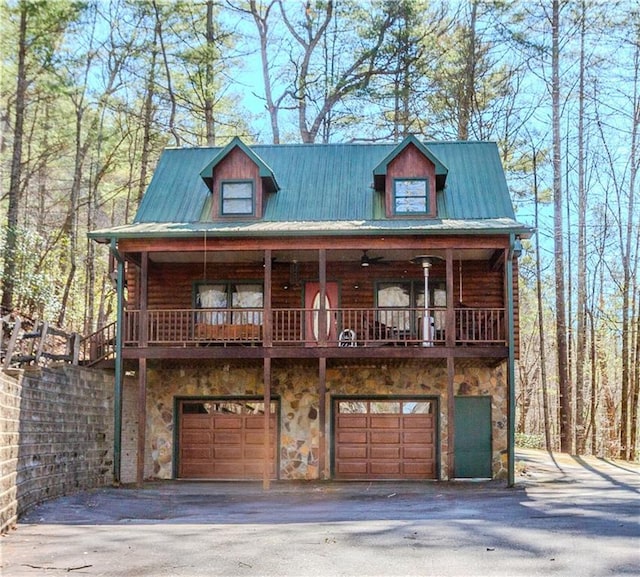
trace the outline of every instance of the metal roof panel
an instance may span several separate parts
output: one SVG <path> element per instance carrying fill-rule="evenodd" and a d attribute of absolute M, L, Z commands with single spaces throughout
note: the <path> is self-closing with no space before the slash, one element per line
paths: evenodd
<path fill-rule="evenodd" d="M 282 145 L 256 145 L 249 148 L 271 168 L 280 188 L 278 194 L 267 194 L 264 201 L 264 222 L 301 222 L 370 221 L 384 218 L 384 213 L 380 210 L 382 193 L 373 190 L 373 170 L 397 148 L 397 144 L 286 144 Z M 497 148 L 494 142 L 460 142 L 430 142 L 425 144 L 448 169 L 446 187 L 437 196 L 438 216 L 440 220 L 494 219 L 516 219 Z M 210 192 L 199 173 L 222 151 L 221 147 L 202 148 L 166 149 L 159 160 L 156 170 L 139 207 L 134 223 L 195 223 L 203 219 L 205 205 L 210 201 Z M 218 221 L 209 224 L 220 229 L 227 228 L 228 222 Z M 388 226 L 392 228 L 401 224 L 397 219 L 389 219 Z M 428 218 L 417 222 L 429 223 Z"/>

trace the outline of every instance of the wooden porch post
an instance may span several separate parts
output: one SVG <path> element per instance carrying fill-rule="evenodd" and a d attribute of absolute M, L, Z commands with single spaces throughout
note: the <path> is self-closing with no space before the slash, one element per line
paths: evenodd
<path fill-rule="evenodd" d="M 270 458 L 271 454 L 270 431 L 270 420 L 271 384 L 271 359 L 265 356 L 263 367 L 264 393 L 264 450 L 263 473 L 263 490 L 270 490 L 271 467 Z"/>
<path fill-rule="evenodd" d="M 318 342 L 319 346 L 326 346 L 328 330 L 327 321 L 326 296 L 326 249 L 319 249 L 318 255 L 319 257 L 319 293 L 318 332 Z"/>
<path fill-rule="evenodd" d="M 505 280 L 505 297 L 507 305 L 507 326 L 508 360 L 507 375 L 508 425 L 507 442 L 508 464 L 507 474 L 509 488 L 515 485 L 515 416 L 516 412 L 515 399 L 515 321 L 514 298 L 514 263 L 513 265 L 515 236 L 510 234 L 510 248 L 504 252 Z"/>
<path fill-rule="evenodd" d="M 326 473 L 326 357 L 319 357 L 319 393 L 318 406 L 319 432 L 318 467 L 320 479 L 327 478 Z"/>
<path fill-rule="evenodd" d="M 271 249 L 266 249 L 264 252 L 264 294 L 262 327 L 263 333 L 262 338 L 264 347 L 270 347 L 273 341 L 272 326 L 272 253 Z"/>
<path fill-rule="evenodd" d="M 447 358 L 447 437 L 448 441 L 447 446 L 447 475 L 448 479 L 454 478 L 455 474 L 455 391 L 454 387 L 455 367 L 455 358 L 450 354 Z"/>
<path fill-rule="evenodd" d="M 139 347 L 146 347 L 148 344 L 149 333 L 148 312 L 148 262 L 149 264 L 148 252 L 142 252 L 141 256 L 139 298 L 139 304 L 140 316 L 139 320 L 140 324 L 139 329 Z"/>
<path fill-rule="evenodd" d="M 145 449 L 146 443 L 146 398 L 147 376 L 147 358 L 141 357 L 138 363 L 138 419 L 137 452 L 136 483 L 138 487 L 142 486 L 144 479 Z M 147 317 L 148 297 L 148 265 L 149 261 L 147 252 L 141 252 L 141 262 L 139 296 L 140 320 L 140 347 L 146 347 L 148 343 L 148 321 Z"/>
<path fill-rule="evenodd" d="M 139 488 L 143 485 L 144 477 L 145 452 L 146 438 L 146 397 L 147 375 L 147 359 L 143 357 L 138 360 L 138 423 L 137 446 L 136 484 Z"/>
<path fill-rule="evenodd" d="M 447 355 L 447 440 L 447 458 L 446 467 L 448 479 L 452 479 L 455 474 L 455 390 L 454 386 L 455 372 L 455 359 L 452 352 Z M 446 297 L 447 301 L 445 338 L 447 347 L 455 347 L 456 339 L 456 324 L 454 302 L 454 282 L 453 259 L 453 251 L 450 247 L 445 250 L 446 266 Z"/>
<path fill-rule="evenodd" d="M 123 367 L 122 350 L 124 314 L 124 279 L 125 271 L 124 260 L 117 247 L 115 238 L 111 238 L 110 243 L 110 252 L 117 261 L 117 303 L 116 316 L 117 314 L 115 341 L 115 371 L 114 378 L 115 382 L 114 393 L 114 451 L 113 468 L 114 482 L 119 485 L 121 478 L 121 454 L 122 432 L 122 404 L 123 382 Z"/>
<path fill-rule="evenodd" d="M 455 333 L 456 329 L 455 313 L 453 293 L 454 289 L 453 253 L 452 248 L 447 248 L 445 253 L 446 263 L 446 304 L 445 329 L 445 334 L 446 346 L 451 347 L 455 346 L 456 337 Z"/>

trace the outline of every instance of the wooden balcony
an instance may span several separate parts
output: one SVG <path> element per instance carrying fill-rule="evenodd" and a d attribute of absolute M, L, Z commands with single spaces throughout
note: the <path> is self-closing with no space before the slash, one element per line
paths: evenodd
<path fill-rule="evenodd" d="M 325 310 L 323 323 L 320 310 L 297 308 L 293 309 L 272 309 L 269 314 L 263 309 L 192 309 L 132 310 L 125 311 L 122 339 L 124 354 L 135 349 L 138 356 L 149 356 L 162 358 L 180 358 L 214 356 L 261 356 L 259 349 L 306 349 L 312 357 L 310 349 L 331 348 L 342 349 L 339 356 L 362 356 L 366 349 L 381 347 L 400 347 L 427 348 L 468 346 L 502 348 L 507 347 L 507 328 L 505 324 L 505 310 L 501 308 L 455 308 L 450 322 L 446 308 L 429 308 L 425 324 L 425 310 L 420 308 L 342 308 Z M 86 338 L 83 343 L 83 357 L 87 363 L 111 357 L 115 351 L 115 330 L 112 324 Z M 192 352 L 204 347 L 227 348 L 227 352 L 210 353 Z M 367 355 L 398 356 L 382 350 Z M 251 353 L 230 350 L 247 347 L 254 349 Z M 163 353 L 152 353 L 152 349 L 164 349 Z M 448 334 L 447 326 L 454 327 L 452 334 Z M 302 352 L 296 353 L 291 356 L 307 356 Z"/>

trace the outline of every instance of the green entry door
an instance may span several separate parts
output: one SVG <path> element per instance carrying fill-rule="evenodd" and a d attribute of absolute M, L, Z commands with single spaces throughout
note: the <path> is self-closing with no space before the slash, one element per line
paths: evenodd
<path fill-rule="evenodd" d="M 488 478 L 492 476 L 492 449 L 491 397 L 455 397 L 455 478 Z"/>

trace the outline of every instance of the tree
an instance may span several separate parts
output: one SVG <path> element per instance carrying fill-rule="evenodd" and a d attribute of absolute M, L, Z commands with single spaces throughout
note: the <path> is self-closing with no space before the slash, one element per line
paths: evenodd
<path fill-rule="evenodd" d="M 552 40 L 552 81 L 551 85 L 552 99 L 553 163 L 554 221 L 554 252 L 556 289 L 555 293 L 557 364 L 558 380 L 560 399 L 560 433 L 561 451 L 569 453 L 573 452 L 573 401 L 571 384 L 568 375 L 566 308 L 564 253 L 563 209 L 562 200 L 561 140 L 560 131 L 561 114 L 560 107 L 560 0 L 553 0 L 551 20 Z"/>
<path fill-rule="evenodd" d="M 334 1 L 306 3 L 302 19 L 296 22 L 288 5 L 278 0 L 280 11 L 291 41 L 290 60 L 294 73 L 290 81 L 290 93 L 296 113 L 298 132 L 303 143 L 314 143 L 324 124 L 331 123 L 335 125 L 337 108 L 351 97 L 366 90 L 373 78 L 394 72 L 390 69 L 394 56 L 382 51 L 389 29 L 399 16 L 398 4 L 391 1 L 365 8 L 357 3 L 344 1 L 338 5 L 339 9 L 334 10 Z M 331 50 L 332 58 L 330 63 L 318 53 L 332 20 L 338 28 L 340 43 Z M 333 135 L 333 131 L 324 129 L 323 140 L 328 141 Z M 331 66 L 331 74 L 326 74 L 326 66 Z"/>
<path fill-rule="evenodd" d="M 39 76 L 50 73 L 55 64 L 55 47 L 68 24 L 78 15 L 82 7 L 80 2 L 61 1 L 56 3 L 21 0 L 15 9 L 19 19 L 17 45 L 16 88 L 14 102 L 13 144 L 6 224 L 6 236 L 3 254 L 3 283 L 2 306 L 8 310 L 14 307 L 15 278 L 17 274 L 16 263 L 17 232 L 19 220 L 19 206 L 23 202 L 24 178 L 23 153 L 25 133 L 25 120 L 26 110 L 32 96 L 29 91 Z"/>
<path fill-rule="evenodd" d="M 26 90 L 27 86 L 26 67 L 27 39 L 27 24 L 29 9 L 28 3 L 23 1 L 19 6 L 19 26 L 18 49 L 17 82 L 15 102 L 15 110 L 14 137 L 9 190 L 8 192 L 9 202 L 7 217 L 6 238 L 4 252 L 2 306 L 4 310 L 11 310 L 13 306 L 14 280 L 16 272 L 15 267 L 19 202 L 22 171 L 22 147 L 24 127 L 24 112 L 26 104 Z"/>
<path fill-rule="evenodd" d="M 272 58 L 270 54 L 270 33 L 273 16 L 278 0 L 269 0 L 266 4 L 255 0 L 249 0 L 248 8 L 244 8 L 242 4 L 231 8 L 251 16 L 257 30 L 260 48 L 260 56 L 265 105 L 269 117 L 273 144 L 280 144 L 280 131 L 279 116 L 283 102 L 288 96 L 288 91 L 285 87 L 277 96 L 273 95 L 276 89 L 273 77 L 273 69 L 277 66 L 275 62 L 277 56 Z"/>

